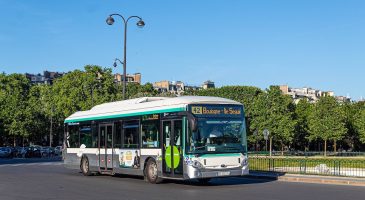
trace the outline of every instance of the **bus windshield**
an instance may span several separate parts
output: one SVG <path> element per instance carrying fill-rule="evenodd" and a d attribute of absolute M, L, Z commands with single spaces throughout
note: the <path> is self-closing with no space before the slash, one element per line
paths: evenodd
<path fill-rule="evenodd" d="M 198 126 L 197 130 L 193 132 L 189 131 L 187 142 L 187 153 L 200 154 L 210 153 L 214 154 L 221 153 L 246 153 L 246 133 L 244 119 L 234 118 L 198 118 Z"/>

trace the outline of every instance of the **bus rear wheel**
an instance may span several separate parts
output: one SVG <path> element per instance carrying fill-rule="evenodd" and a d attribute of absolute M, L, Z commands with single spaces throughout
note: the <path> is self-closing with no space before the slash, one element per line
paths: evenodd
<path fill-rule="evenodd" d="M 148 181 L 149 182 L 155 184 L 159 183 L 163 180 L 159 177 L 158 176 L 158 170 L 156 162 L 152 159 L 150 159 L 149 161 L 148 159 L 147 165 L 145 169 L 145 175 Z"/>
<path fill-rule="evenodd" d="M 87 157 L 83 157 L 81 161 L 81 170 L 83 174 L 83 175 L 88 176 L 92 175 L 91 174 L 89 166 L 89 161 Z"/>

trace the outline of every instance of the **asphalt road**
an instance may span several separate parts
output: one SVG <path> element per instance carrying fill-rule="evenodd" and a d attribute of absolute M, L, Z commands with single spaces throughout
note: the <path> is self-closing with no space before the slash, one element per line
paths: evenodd
<path fill-rule="evenodd" d="M 17 199 L 22 200 L 59 199 L 80 200 L 84 199 L 91 200 L 109 200 L 116 199 L 120 200 L 129 199 L 171 199 L 175 200 L 182 199 L 186 200 L 197 199 L 207 199 L 232 200 L 236 199 L 259 200 L 302 200 L 306 199 L 317 200 L 356 200 L 365 198 L 365 187 L 343 186 L 284 182 L 260 180 L 245 178 L 236 178 L 214 179 L 211 185 L 205 186 L 194 183 L 189 184 L 179 181 L 168 181 L 161 184 L 155 185 L 145 182 L 142 178 L 127 176 L 94 176 L 86 177 L 76 170 L 65 169 L 59 161 L 50 161 L 44 160 L 40 162 L 30 162 L 24 163 L 20 161 L 9 163 L 5 163 L 0 160 L 0 200 L 12 200 Z"/>

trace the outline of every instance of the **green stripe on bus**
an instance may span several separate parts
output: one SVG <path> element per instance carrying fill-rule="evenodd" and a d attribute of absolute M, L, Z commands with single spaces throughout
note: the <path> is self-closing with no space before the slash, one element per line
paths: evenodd
<path fill-rule="evenodd" d="M 95 120 L 108 119 L 124 117 L 136 116 L 140 115 L 153 114 L 161 113 L 172 112 L 185 111 L 185 108 L 183 107 L 179 107 L 181 108 L 175 108 L 159 110 L 148 111 L 132 113 L 122 114 L 112 115 L 106 116 L 88 117 L 89 118 L 73 119 L 65 120 L 64 123 L 71 123 L 78 122 Z"/>

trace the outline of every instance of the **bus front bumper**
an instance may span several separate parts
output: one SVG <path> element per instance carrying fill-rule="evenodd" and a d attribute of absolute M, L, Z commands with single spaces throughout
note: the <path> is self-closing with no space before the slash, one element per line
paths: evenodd
<path fill-rule="evenodd" d="M 203 178 L 208 178 L 221 177 L 240 176 L 247 175 L 249 174 L 249 170 L 248 166 L 244 166 L 241 168 L 227 169 L 217 170 L 203 169 L 199 169 L 189 166 L 187 169 L 187 173 L 185 174 L 189 177 L 185 177 L 190 179 Z"/>

